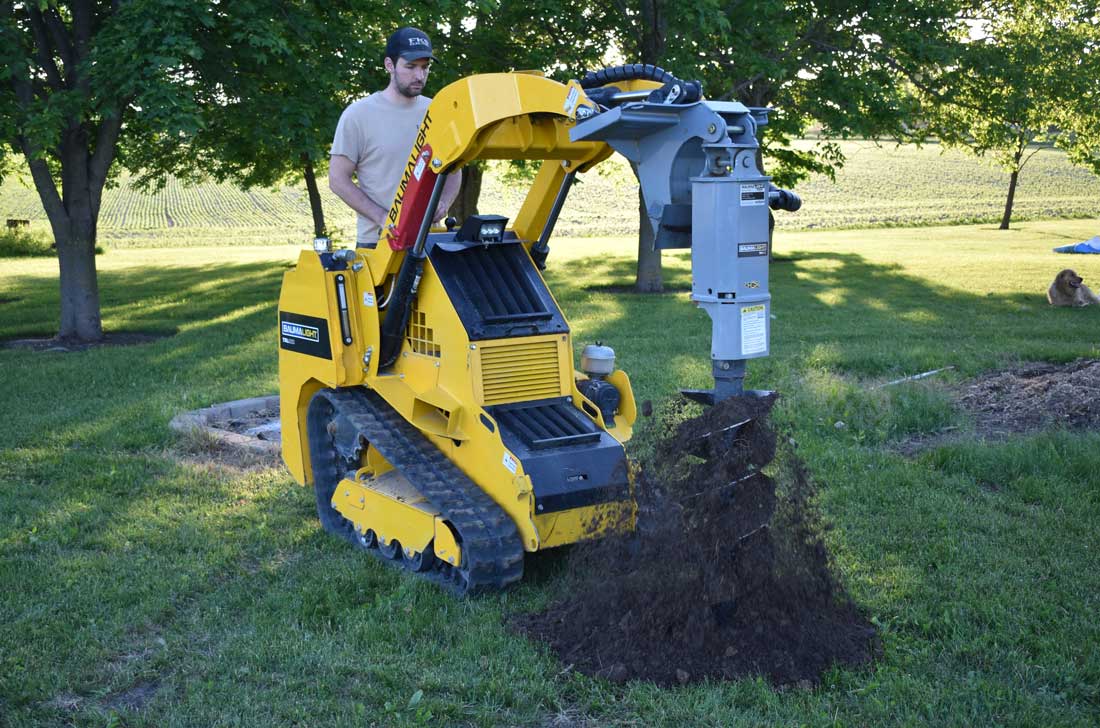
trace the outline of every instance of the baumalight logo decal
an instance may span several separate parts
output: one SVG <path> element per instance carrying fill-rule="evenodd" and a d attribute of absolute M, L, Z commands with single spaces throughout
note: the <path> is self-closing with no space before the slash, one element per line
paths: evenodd
<path fill-rule="evenodd" d="M 422 123 L 419 128 L 413 149 L 405 168 L 403 176 L 399 183 L 393 202 L 388 213 L 389 224 L 396 225 L 406 192 L 411 178 L 416 170 L 417 166 L 421 161 L 420 156 L 426 141 L 426 137 L 432 123 L 431 115 L 426 111 Z M 420 176 L 418 173 L 415 179 L 419 180 Z"/>
<path fill-rule="evenodd" d="M 282 321 L 282 333 L 285 338 L 287 336 L 307 341 L 314 342 L 319 341 L 319 329 L 316 327 L 293 323 L 286 321 Z"/>
<path fill-rule="evenodd" d="M 332 359 L 327 320 L 323 318 L 303 315 L 290 312 L 280 311 L 280 349 L 325 359 Z"/>

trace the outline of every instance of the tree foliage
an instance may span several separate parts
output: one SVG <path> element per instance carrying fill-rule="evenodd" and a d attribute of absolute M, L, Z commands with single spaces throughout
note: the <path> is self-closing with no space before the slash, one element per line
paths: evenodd
<path fill-rule="evenodd" d="M 392 8 L 382 0 L 243 0 L 231 4 L 170 0 L 10 0 L 0 3 L 0 177 L 19 158 L 25 159 L 57 242 L 61 291 L 60 336 L 89 340 L 102 336 L 93 247 L 103 188 L 123 168 L 150 185 L 168 174 L 233 180 L 246 188 L 303 176 L 314 200 L 316 233 L 325 229 L 314 177 L 325 165 L 333 128 L 345 103 L 386 85 L 381 59 L 385 39 L 397 25 L 417 25 L 432 34 L 440 61 L 432 68 L 433 89 L 471 73 L 538 68 L 561 80 L 579 76 L 618 49 L 625 60 L 661 64 L 681 77 L 703 79 L 708 97 L 776 108 L 763 137 L 765 166 L 781 185 L 790 186 L 813 172 L 831 174 L 844 160 L 832 137 L 937 136 L 942 142 L 997 159 L 1012 173 L 1004 223 L 1008 222 L 1016 180 L 1034 142 L 1049 142 L 1065 149 L 1072 161 L 1100 171 L 1100 10 L 1084 0 L 761 0 L 613 0 L 612 4 L 575 0 L 446 0 L 430 5 Z M 475 209 L 481 171 L 469 168 L 462 213 Z M 660 286 L 660 258 L 649 255 L 642 240 L 638 281 L 646 264 Z M 809 149 L 791 143 L 819 124 L 824 138 Z"/>
<path fill-rule="evenodd" d="M 958 41 L 955 55 L 939 66 L 929 66 L 913 86 L 927 124 L 919 132 L 937 137 L 942 144 L 991 159 L 1011 175 L 1001 228 L 1009 228 L 1016 186 L 1024 166 L 1037 152 L 1055 145 L 1068 150 L 1071 160 L 1100 171 L 1100 147 L 1095 133 L 1100 115 L 1096 102 L 1100 85 L 1096 57 L 1100 35 L 1100 10 L 1071 0 L 999 0 L 979 3 L 970 13 L 959 16 L 955 31 Z"/>
<path fill-rule="evenodd" d="M 323 159 L 341 107 L 361 87 L 368 60 L 380 66 L 382 27 L 392 25 L 380 1 L 246 0 L 230 4 L 177 0 L 0 2 L 0 171 L 10 166 L 11 152 L 24 156 L 53 230 L 58 249 L 61 296 L 59 337 L 92 340 L 102 337 L 98 288 L 93 251 L 103 187 L 120 168 L 130 170 L 145 184 L 155 184 L 170 172 L 188 179 L 209 175 L 248 186 L 271 184 L 295 172 L 310 178 L 315 161 Z M 320 209 L 315 183 L 310 194 Z"/>
<path fill-rule="evenodd" d="M 950 54 L 954 19 L 960 7 L 959 0 L 866 0 L 856 3 L 839 0 L 804 0 L 796 3 L 774 1 L 749 3 L 698 0 L 696 13 L 680 21 L 699 24 L 695 33 L 680 28 L 666 50 L 670 67 L 702 78 L 709 98 L 738 100 L 750 106 L 771 106 L 774 110 L 762 139 L 768 171 L 781 186 L 791 186 L 815 172 L 831 176 L 845 161 L 837 145 L 828 140 L 853 136 L 894 137 L 902 133 L 915 108 L 905 91 L 906 79 Z M 816 125 L 822 138 L 811 150 L 796 149 L 790 144 Z"/>

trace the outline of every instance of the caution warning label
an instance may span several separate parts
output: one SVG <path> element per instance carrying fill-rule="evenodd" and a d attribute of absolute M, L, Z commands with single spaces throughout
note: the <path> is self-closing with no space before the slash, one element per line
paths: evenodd
<path fill-rule="evenodd" d="M 767 348 L 767 319 L 766 308 L 764 304 L 744 306 L 741 310 L 741 335 L 742 355 L 746 356 L 765 352 Z"/>

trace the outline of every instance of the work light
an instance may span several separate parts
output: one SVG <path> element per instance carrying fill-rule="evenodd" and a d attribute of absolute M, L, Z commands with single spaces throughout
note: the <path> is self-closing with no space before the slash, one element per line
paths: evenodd
<path fill-rule="evenodd" d="M 457 235 L 457 240 L 470 242 L 495 243 L 502 241 L 508 218 L 500 215 L 471 215 L 464 221 Z"/>

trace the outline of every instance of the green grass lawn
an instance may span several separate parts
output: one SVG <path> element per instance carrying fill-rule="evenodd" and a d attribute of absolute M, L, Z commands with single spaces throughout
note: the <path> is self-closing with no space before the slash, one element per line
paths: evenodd
<path fill-rule="evenodd" d="M 644 684 L 615 685 L 584 677 L 502 626 L 507 615 L 535 609 L 560 594 L 562 558 L 552 553 L 530 559 L 524 584 L 506 594 L 461 603 L 320 533 L 311 496 L 278 467 L 261 462 L 221 464 L 202 442 L 181 442 L 166 427 L 173 414 L 218 402 L 276 391 L 275 310 L 281 274 L 298 253 L 290 246 L 112 250 L 98 259 L 105 326 L 175 334 L 150 344 L 67 353 L 0 352 L 0 726 L 523 725 L 745 726 L 768 725 L 1095 725 L 1100 719 L 1099 570 L 1100 435 L 1052 431 L 998 443 L 963 440 L 907 459 L 890 449 L 897 440 L 968 423 L 952 406 L 944 388 L 974 374 L 1028 360 L 1064 361 L 1100 355 L 1100 310 L 1050 309 L 1043 294 L 1057 270 L 1071 264 L 1089 282 L 1100 282 L 1100 258 L 1055 256 L 1050 248 L 1097 233 L 1100 220 L 1024 223 L 1006 234 L 987 226 L 782 233 L 772 274 L 773 356 L 750 364 L 749 384 L 781 392 L 776 418 L 814 473 L 839 577 L 882 630 L 885 654 L 872 669 L 831 671 L 818 688 L 775 691 L 758 680 L 663 689 Z M 710 323 L 687 299 L 689 267 L 684 255 L 667 256 L 670 293 L 646 297 L 605 290 L 632 281 L 631 240 L 602 238 L 554 242 L 547 276 L 571 322 L 576 346 L 599 339 L 613 346 L 640 399 L 664 404 L 680 386 L 707 386 Z M 49 335 L 57 322 L 56 260 L 0 260 L 0 339 Z M 956 369 L 925 382 L 872 390 L 886 380 L 947 365 Z"/>
<path fill-rule="evenodd" d="M 784 230 L 924 225 L 1000 221 L 1009 175 L 985 162 L 934 144 L 922 147 L 862 141 L 839 142 L 847 161 L 834 182 L 819 174 L 797 186 L 805 205 L 797 214 L 778 213 L 777 224 Z M 100 243 L 109 248 L 283 244 L 304 245 L 312 238 L 312 222 L 304 184 L 272 190 L 241 191 L 228 184 L 182 185 L 170 178 L 161 192 L 147 195 L 131 188 L 123 174 L 118 187 L 105 191 L 98 229 Z M 625 161 L 616 155 L 583 176 L 569 197 L 555 231 L 560 235 L 593 237 L 634 234 L 637 229 L 637 184 Z M 1096 216 L 1100 197 L 1100 177 L 1068 163 L 1063 152 L 1045 149 L 1032 158 L 1021 175 L 1014 210 L 1014 221 Z M 29 219 L 36 231 L 49 232 L 39 198 L 29 182 L 10 179 L 0 185 L 0 218 Z M 480 211 L 514 216 L 527 186 L 507 179 L 501 166 L 492 166 L 485 176 Z M 326 220 L 340 240 L 354 238 L 354 215 L 321 183 Z M 795 145 L 806 149 L 815 143 L 806 139 Z"/>

